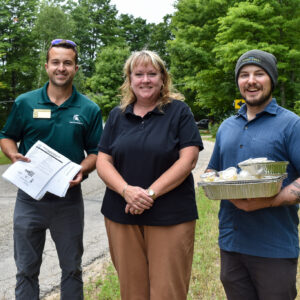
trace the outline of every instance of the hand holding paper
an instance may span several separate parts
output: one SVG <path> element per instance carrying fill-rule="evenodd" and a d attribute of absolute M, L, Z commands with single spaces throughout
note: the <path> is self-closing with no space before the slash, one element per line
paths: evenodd
<path fill-rule="evenodd" d="M 81 166 L 73 162 L 39 140 L 29 150 L 26 155 L 30 160 L 30 162 L 18 161 L 14 163 L 3 173 L 2 177 L 15 185 L 33 198 L 39 200 L 44 196 L 47 191 L 60 197 L 64 197 L 69 187 L 69 183 L 80 170 Z"/>

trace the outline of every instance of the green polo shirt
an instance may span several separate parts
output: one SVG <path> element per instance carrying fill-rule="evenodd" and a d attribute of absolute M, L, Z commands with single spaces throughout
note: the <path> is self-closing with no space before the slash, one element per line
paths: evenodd
<path fill-rule="evenodd" d="M 12 139 L 16 142 L 20 142 L 19 148 L 19 152 L 25 155 L 32 145 L 39 139 L 43 142 L 76 163 L 81 163 L 85 156 L 85 151 L 87 154 L 98 153 L 97 147 L 102 131 L 102 120 L 100 108 L 93 102 L 77 91 L 73 85 L 72 96 L 59 106 L 51 102 L 47 94 L 48 82 L 42 88 L 20 95 L 15 101 L 11 112 L 4 127 L 0 132 L 0 139 L 4 138 L 8 138 Z"/>

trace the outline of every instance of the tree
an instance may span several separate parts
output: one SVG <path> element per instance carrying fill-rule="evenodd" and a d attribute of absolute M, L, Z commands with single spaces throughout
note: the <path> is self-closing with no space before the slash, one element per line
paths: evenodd
<path fill-rule="evenodd" d="M 74 33 L 76 42 L 80 45 L 80 59 L 83 72 L 86 77 L 91 77 L 95 70 L 94 63 L 97 52 L 104 47 L 113 44 L 117 44 L 118 34 L 116 14 L 117 16 L 117 11 L 115 7 L 110 5 L 110 0 L 79 0 L 77 5 L 71 2 L 73 6 L 71 14 L 75 23 L 75 33 Z"/>
<path fill-rule="evenodd" d="M 129 48 L 124 47 L 112 46 L 108 46 L 102 48 L 97 57 L 95 65 L 96 69 L 94 75 L 87 81 L 88 91 L 89 97 L 100 106 L 105 120 L 109 113 L 112 108 L 119 104 L 120 100 L 119 93 L 119 88 L 123 82 L 123 67 L 126 60 L 129 56 L 130 52 Z"/>
<path fill-rule="evenodd" d="M 167 44 L 171 59 L 171 70 L 177 85 L 176 87 L 185 95 L 187 103 L 191 106 L 197 120 L 208 115 L 212 118 L 219 119 L 222 115 L 230 113 L 232 106 L 227 107 L 222 104 L 223 98 L 216 97 L 216 90 L 220 89 L 219 82 L 214 81 L 208 82 L 211 88 L 207 88 L 207 75 L 203 71 L 211 69 L 210 80 L 214 77 L 222 76 L 222 70 L 215 66 L 215 55 L 213 51 L 216 44 L 215 37 L 218 32 L 218 18 L 226 15 L 227 9 L 236 1 L 224 0 L 181 0 L 176 3 L 177 11 L 172 19 L 171 26 L 175 38 Z M 213 89 L 211 87 L 214 83 Z"/>
<path fill-rule="evenodd" d="M 131 15 L 125 14 L 121 14 L 118 19 L 118 24 L 119 30 L 118 35 L 122 40 L 126 42 L 127 45 L 130 49 L 130 51 L 139 51 L 143 49 L 148 47 L 152 25 L 146 23 L 146 20 L 139 18 L 135 18 Z"/>
<path fill-rule="evenodd" d="M 14 0 L 0 0 L 1 11 L 0 16 L 0 63 L 1 67 L 0 76 L 0 81 L 2 85 L 0 89 L 0 100 L 12 100 L 21 93 L 31 89 L 34 79 L 36 71 L 36 65 L 37 49 L 32 34 L 32 30 L 35 18 L 35 8 L 37 4 L 37 0 L 20 1 Z"/>
<path fill-rule="evenodd" d="M 49 79 L 45 71 L 44 65 L 46 61 L 46 57 L 47 51 L 51 41 L 57 38 L 61 38 L 73 40 L 74 38 L 75 24 L 72 18 L 67 14 L 58 6 L 54 4 L 49 5 L 43 2 L 39 10 L 33 31 L 33 34 L 39 49 L 39 64 L 35 83 L 34 87 L 38 88 L 45 83 Z"/>
<path fill-rule="evenodd" d="M 151 50 L 157 52 L 160 56 L 165 62 L 168 67 L 170 64 L 170 56 L 166 48 L 166 45 L 169 40 L 172 39 L 172 35 L 170 25 L 171 19 L 171 15 L 166 15 L 161 23 L 157 24 L 153 23 L 147 23 L 145 19 L 139 18 L 135 18 L 131 15 L 121 14 L 118 20 L 118 26 L 120 29 L 119 37 L 126 42 L 131 51 L 139 51 L 143 49 Z"/>
<path fill-rule="evenodd" d="M 279 88 L 275 90 L 275 95 L 283 106 L 290 108 L 294 107 L 294 102 L 299 96 L 299 52 L 300 48 L 299 30 L 300 24 L 299 1 L 295 0 L 256 0 L 252 1 L 206 0 L 182 0 L 177 3 L 178 10 L 171 23 L 175 39 L 168 44 L 172 59 L 171 71 L 182 86 L 182 91 L 187 97 L 190 106 L 196 106 L 216 119 L 222 119 L 233 112 L 232 101 L 240 95 L 234 81 L 234 67 L 239 56 L 246 51 L 252 49 L 259 49 L 268 51 L 274 54 L 278 59 L 279 79 Z"/>
<path fill-rule="evenodd" d="M 237 5 L 229 9 L 227 15 L 219 20 L 219 32 L 216 38 L 218 43 L 214 50 L 216 54 L 217 64 L 228 74 L 229 71 L 234 70 L 235 63 L 239 56 L 247 50 L 256 49 L 264 50 L 272 53 L 277 57 L 279 74 L 278 87 L 274 94 L 281 105 L 292 109 L 299 94 L 299 87 L 296 83 L 300 78 L 300 35 L 299 31 L 300 25 L 300 3 L 296 0 L 279 0 L 265 1 L 259 0 L 249 2 L 247 1 L 238 3 Z"/>
<path fill-rule="evenodd" d="M 170 59 L 171 61 L 170 55 L 167 48 L 167 42 L 173 39 L 174 37 L 171 31 L 171 25 L 170 27 L 172 15 L 168 15 L 164 16 L 163 21 L 158 24 L 150 24 L 151 28 L 150 29 L 150 36 L 148 44 L 148 49 L 154 51 L 156 51 L 164 61 L 165 62 L 167 67 L 170 67 Z"/>

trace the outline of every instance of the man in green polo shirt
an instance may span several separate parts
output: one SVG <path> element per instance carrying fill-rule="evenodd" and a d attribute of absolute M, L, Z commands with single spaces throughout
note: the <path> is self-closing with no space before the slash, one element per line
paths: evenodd
<path fill-rule="evenodd" d="M 39 299 L 39 284 L 38 279 L 45 241 L 46 229 L 50 229 L 51 237 L 55 243 L 62 273 L 61 280 L 61 299 L 70 300 L 83 299 L 83 287 L 81 265 L 81 259 L 83 252 L 83 240 L 84 212 L 82 194 L 80 184 L 87 174 L 94 170 L 98 151 L 97 147 L 102 131 L 102 123 L 101 112 L 98 106 L 83 95 L 77 92 L 72 83 L 78 68 L 78 56 L 75 42 L 68 40 L 57 39 L 52 41 L 47 54 L 47 61 L 45 66 L 49 79 L 43 88 L 20 95 L 16 100 L 4 127 L 0 132 L 0 146 L 5 155 L 13 162 L 18 160 L 29 161 L 24 155 L 36 141 L 40 140 L 70 159 L 82 166 L 81 170 L 70 183 L 70 187 L 65 197 L 60 198 L 52 194 L 48 193 L 38 202 L 22 191 L 18 190 L 14 214 L 14 255 L 17 268 L 15 295 L 17 299 L 27 300 Z"/>

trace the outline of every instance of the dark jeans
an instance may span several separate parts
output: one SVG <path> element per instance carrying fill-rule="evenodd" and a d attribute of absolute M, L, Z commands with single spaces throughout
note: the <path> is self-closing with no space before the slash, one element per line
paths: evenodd
<path fill-rule="evenodd" d="M 291 300 L 295 299 L 297 294 L 296 285 L 297 264 L 298 260 L 297 258 L 286 259 L 272 258 L 266 258 L 225 251 L 221 250 L 221 280 L 228 300 Z"/>
<path fill-rule="evenodd" d="M 38 279 L 46 237 L 46 230 L 49 229 L 53 240 L 55 243 L 60 265 L 62 271 L 61 282 L 61 299 L 69 300 L 83 299 L 83 288 L 81 262 L 83 251 L 84 207 L 80 185 L 69 190 L 65 198 L 61 198 L 48 193 L 39 201 L 33 199 L 21 190 L 18 191 L 14 214 L 14 255 L 17 268 L 15 296 L 17 300 L 32 300 L 39 299 L 39 283 Z"/>

